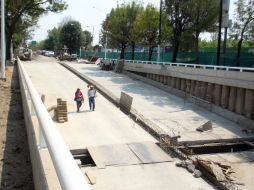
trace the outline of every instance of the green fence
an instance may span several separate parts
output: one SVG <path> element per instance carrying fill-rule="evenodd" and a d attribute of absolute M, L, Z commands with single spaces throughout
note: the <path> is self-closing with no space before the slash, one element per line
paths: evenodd
<path fill-rule="evenodd" d="M 217 57 L 216 50 L 212 49 L 207 49 L 205 50 L 199 50 L 201 51 L 199 54 L 199 60 L 200 58 L 199 64 L 210 65 L 216 65 L 216 61 Z M 227 66 L 236 66 L 236 57 L 237 53 L 235 49 L 228 49 L 226 54 L 221 54 L 220 65 Z M 240 62 L 240 66 L 243 67 L 254 67 L 254 53 L 250 53 L 248 49 L 243 49 L 241 53 Z M 177 62 L 184 63 L 196 63 L 195 58 L 195 52 L 178 52 Z M 147 52 L 135 52 L 135 56 L 134 59 L 136 60 L 147 61 L 149 56 Z M 170 62 L 172 57 L 172 52 L 163 52 L 160 56 L 160 61 L 163 62 Z M 120 57 L 120 52 L 107 52 L 107 58 L 114 59 L 116 59 Z M 81 56 L 83 57 L 81 58 L 88 58 L 89 56 L 93 56 L 95 52 L 82 52 Z M 98 52 L 94 55 L 102 58 L 106 57 L 105 56 L 104 52 Z M 125 55 L 125 59 L 130 60 L 131 60 L 131 52 L 126 52 Z M 157 61 L 157 52 L 154 52 L 152 56 L 152 61 Z"/>

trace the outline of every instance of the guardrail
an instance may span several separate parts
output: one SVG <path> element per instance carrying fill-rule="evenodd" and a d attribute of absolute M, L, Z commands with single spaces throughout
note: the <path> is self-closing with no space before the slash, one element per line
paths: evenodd
<path fill-rule="evenodd" d="M 39 122 L 40 134 L 41 139 L 40 140 L 40 144 L 38 148 L 44 147 L 45 144 L 48 149 L 61 186 L 62 190 L 90 190 L 91 188 L 85 179 L 84 175 L 79 168 L 73 157 L 70 152 L 67 146 L 64 142 L 55 125 L 40 98 L 40 97 L 33 85 L 20 60 L 18 58 L 18 66 L 21 76 L 22 74 L 23 81 L 31 98 L 32 106 L 34 110 Z"/>
<path fill-rule="evenodd" d="M 254 68 L 244 67 L 238 67 L 220 66 L 210 65 L 192 64 L 176 63 L 166 62 L 162 62 L 148 61 L 130 60 L 125 60 L 125 63 L 131 63 L 148 64 L 156 64 L 167 66 L 167 65 L 170 66 L 182 67 L 197 68 L 205 69 L 220 70 L 231 71 L 248 72 L 254 72 Z M 117 59 L 106 59 L 112 61 L 117 61 Z"/>

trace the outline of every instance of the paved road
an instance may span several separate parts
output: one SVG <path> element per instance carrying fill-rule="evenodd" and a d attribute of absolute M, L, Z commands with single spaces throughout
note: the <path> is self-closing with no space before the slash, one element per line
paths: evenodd
<path fill-rule="evenodd" d="M 205 109 L 203 109 L 192 103 L 187 103 L 182 99 L 168 93 L 155 87 L 149 85 L 140 81 L 134 80 L 125 75 L 107 71 L 103 71 L 96 65 L 90 64 L 68 63 L 67 64 L 102 85 L 113 93 L 116 97 L 120 97 L 121 91 L 124 91 L 133 97 L 133 108 L 159 126 L 162 130 L 171 135 L 180 135 L 181 137 L 178 141 L 187 141 L 223 139 L 243 137 L 249 136 L 242 132 L 242 127 L 224 118 Z M 196 131 L 196 128 L 210 120 L 212 121 L 213 129 L 214 130 L 202 133 Z"/>
<path fill-rule="evenodd" d="M 70 149 L 92 147 L 101 145 L 126 144 L 134 142 L 142 142 L 149 141 L 156 142 L 156 140 L 145 131 L 100 94 L 96 99 L 97 106 L 95 112 L 89 112 L 87 102 L 81 113 L 76 113 L 75 103 L 73 100 L 74 92 L 78 86 L 82 91 L 86 91 L 87 84 L 51 59 L 44 58 L 33 62 L 26 62 L 24 65 L 33 83 L 40 94 L 46 94 L 45 106 L 49 107 L 56 104 L 56 98 L 62 98 L 68 101 L 68 110 L 69 122 L 56 125 Z M 199 189 L 208 190 L 213 188 L 202 179 L 194 177 L 184 169 L 175 167 L 175 161 L 171 162 L 167 162 L 148 164 L 126 165 L 108 166 L 104 169 L 100 169 L 96 167 L 83 167 L 81 168 L 84 173 L 89 172 L 92 176 L 96 177 L 96 184 L 92 186 L 92 190 L 99 189 L 119 189 L 138 190 L 142 189 L 151 190 L 158 189 L 162 190 L 175 189 L 183 190 L 187 189 L 191 189 L 195 190 Z"/>

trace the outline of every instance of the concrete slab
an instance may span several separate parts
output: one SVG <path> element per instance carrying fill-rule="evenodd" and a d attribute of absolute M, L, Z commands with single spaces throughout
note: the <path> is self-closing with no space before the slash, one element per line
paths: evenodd
<path fill-rule="evenodd" d="M 170 190 L 168 189 L 177 190 L 209 190 L 214 189 L 200 178 L 195 178 L 183 168 L 179 168 L 175 167 L 174 163 L 170 162 L 165 163 L 149 164 L 142 165 L 138 165 L 120 166 L 114 167 L 112 166 L 105 169 L 97 169 L 96 167 L 82 168 L 81 169 L 84 173 L 88 171 L 96 178 L 96 184 L 91 186 L 92 190 L 144 190 Z"/>
<path fill-rule="evenodd" d="M 136 156 L 140 159 L 142 163 L 156 163 L 173 161 L 173 159 L 160 148 L 154 143 L 152 142 L 141 142 L 137 143 L 133 143 L 129 144 L 130 149 L 134 152 Z"/>
<path fill-rule="evenodd" d="M 129 148 L 130 147 L 126 144 L 116 144 L 112 145 L 106 145 L 94 147 L 88 147 L 88 150 L 91 156 L 97 165 L 99 158 L 99 162 L 106 166 L 119 165 L 129 165 L 138 164 L 142 163 L 140 161 Z"/>
<path fill-rule="evenodd" d="M 243 128 L 235 123 L 198 106 L 192 103 L 188 103 L 182 99 L 154 87 L 146 84 L 140 81 L 134 80 L 122 74 L 118 74 L 113 72 L 105 71 L 100 70 L 98 66 L 72 63 L 67 63 L 68 65 L 101 84 L 117 97 L 120 97 L 121 91 L 123 91 L 133 97 L 133 102 L 132 107 L 144 116 L 157 125 L 168 134 L 173 135 L 180 135 L 179 141 L 195 141 L 223 139 L 228 139 L 248 137 L 253 137 L 254 134 L 246 134 L 242 132 Z M 201 133 L 195 130 L 197 128 L 210 120 L 212 122 L 213 130 Z"/>

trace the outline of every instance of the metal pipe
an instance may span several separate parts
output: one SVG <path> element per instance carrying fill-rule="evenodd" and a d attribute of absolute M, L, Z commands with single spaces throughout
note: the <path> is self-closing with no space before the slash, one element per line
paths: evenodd
<path fill-rule="evenodd" d="M 5 34 L 5 0 L 1 0 L 1 78 L 4 79 L 6 78 L 5 73 L 5 67 L 6 55 L 6 51 Z"/>
<path fill-rule="evenodd" d="M 18 58 L 18 65 L 20 72 L 24 78 L 24 82 L 25 82 L 33 104 L 39 123 L 41 129 L 48 149 L 55 169 L 62 189 L 65 190 L 89 190 L 91 189 L 84 177 L 84 175 L 79 168 L 73 158 L 67 146 L 64 142 L 56 127 L 51 118 L 39 96 L 23 66 L 20 60 Z"/>

